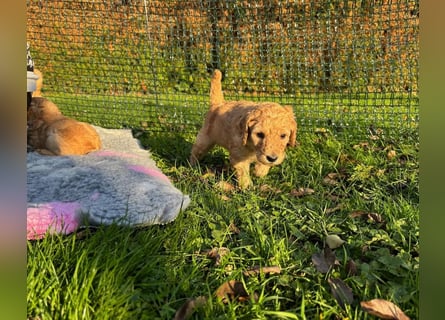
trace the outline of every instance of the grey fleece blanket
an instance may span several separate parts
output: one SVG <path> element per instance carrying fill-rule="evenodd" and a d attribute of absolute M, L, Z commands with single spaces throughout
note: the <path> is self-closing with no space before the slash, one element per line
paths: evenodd
<path fill-rule="evenodd" d="M 82 156 L 43 156 L 34 152 L 27 153 L 27 173 L 28 227 L 36 223 L 36 217 L 48 216 L 49 211 L 52 217 L 71 217 L 76 221 L 75 225 L 82 225 L 81 221 L 86 221 L 90 224 L 109 224 L 114 223 L 133 226 L 138 225 L 165 224 L 172 221 L 176 218 L 180 211 L 186 209 L 190 202 L 190 198 L 175 187 L 165 175 L 157 168 L 148 151 L 141 148 L 138 140 L 133 138 L 130 130 L 107 129 L 95 127 L 101 138 L 103 146 L 101 150 Z"/>

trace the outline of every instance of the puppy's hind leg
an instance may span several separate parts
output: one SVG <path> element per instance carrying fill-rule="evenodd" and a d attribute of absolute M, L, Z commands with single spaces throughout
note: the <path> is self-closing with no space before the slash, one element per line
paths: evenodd
<path fill-rule="evenodd" d="M 208 137 L 200 132 L 197 137 L 196 141 L 192 148 L 190 157 L 189 161 L 192 166 L 196 165 L 201 158 L 212 148 L 213 148 L 214 144 Z"/>

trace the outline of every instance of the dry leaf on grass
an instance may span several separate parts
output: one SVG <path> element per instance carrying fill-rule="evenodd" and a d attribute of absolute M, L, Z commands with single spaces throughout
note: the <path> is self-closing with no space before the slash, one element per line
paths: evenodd
<path fill-rule="evenodd" d="M 334 297 L 337 301 L 339 305 L 343 308 L 347 305 L 353 304 L 352 303 L 354 299 L 353 296 L 352 289 L 344 283 L 341 279 L 335 278 L 328 278 L 328 282 L 331 289 L 331 292 Z"/>
<path fill-rule="evenodd" d="M 339 263 L 334 253 L 330 248 L 326 247 L 327 248 L 324 248 L 323 252 L 316 253 L 312 255 L 312 261 L 314 265 L 317 270 L 318 271 L 322 273 L 326 273 L 335 265 L 339 264 Z"/>
<path fill-rule="evenodd" d="M 249 300 L 249 296 L 247 292 L 244 287 L 243 283 L 235 280 L 231 280 L 224 283 L 217 289 L 215 293 L 216 297 L 222 301 L 223 303 L 227 303 L 229 298 L 229 300 L 234 300 L 235 298 L 240 302 L 244 301 Z"/>
<path fill-rule="evenodd" d="M 188 299 L 175 314 L 174 320 L 184 320 L 189 318 L 196 308 L 198 308 L 206 304 L 207 300 L 207 298 L 203 296 L 200 296 L 194 299 Z"/>
<path fill-rule="evenodd" d="M 344 153 L 340 154 L 339 159 L 340 163 L 347 164 L 351 163 L 355 163 L 357 161 L 354 158 L 347 154 L 342 154 Z"/>
<path fill-rule="evenodd" d="M 227 248 L 225 247 L 221 247 L 219 248 L 212 248 L 212 249 L 207 251 L 206 253 L 207 257 L 215 261 L 215 265 L 219 265 L 220 263 L 221 258 L 225 255 L 231 251 Z"/>
<path fill-rule="evenodd" d="M 225 181 L 219 181 L 216 185 L 218 189 L 224 192 L 231 192 L 236 189 L 235 188 L 234 185 L 231 184 Z"/>
<path fill-rule="evenodd" d="M 408 320 L 410 319 L 398 306 L 391 302 L 383 299 L 372 299 L 374 300 L 360 302 L 362 309 L 370 314 L 378 317 L 382 319 L 404 320 Z"/>
<path fill-rule="evenodd" d="M 339 180 L 340 176 L 338 173 L 328 173 L 323 180 L 323 183 L 327 185 L 335 186 L 339 184 Z"/>
<path fill-rule="evenodd" d="M 390 150 L 387 152 L 387 156 L 388 160 L 390 160 L 396 157 L 396 151 L 394 150 Z"/>
<path fill-rule="evenodd" d="M 357 267 L 357 266 L 354 260 L 350 259 L 349 259 L 346 264 L 345 268 L 347 273 L 349 276 L 353 276 L 358 274 Z"/>
<path fill-rule="evenodd" d="M 369 148 L 369 143 L 367 142 L 362 142 L 353 146 L 353 149 L 357 150 L 358 149 L 363 149 L 365 150 Z"/>
<path fill-rule="evenodd" d="M 226 201 L 230 200 L 230 197 L 226 196 L 228 195 L 221 194 L 223 195 L 219 195 L 219 197 L 222 201 Z"/>
<path fill-rule="evenodd" d="M 331 234 L 333 235 L 327 235 L 325 240 L 326 242 L 326 243 L 330 249 L 334 249 L 339 247 L 346 241 L 342 240 L 338 235 Z"/>
<path fill-rule="evenodd" d="M 229 224 L 229 229 L 232 234 L 236 234 L 236 235 L 240 234 L 240 230 L 233 222 Z"/>
<path fill-rule="evenodd" d="M 242 273 L 246 276 L 252 276 L 257 275 L 262 273 L 265 274 L 269 274 L 269 273 L 273 274 L 277 274 L 281 273 L 281 268 L 278 266 L 271 266 L 267 267 L 255 267 L 245 271 Z"/>
<path fill-rule="evenodd" d="M 338 205 L 332 208 L 327 208 L 325 211 L 326 214 L 330 214 L 332 213 L 340 210 L 343 209 L 344 205 L 342 204 L 338 204 Z"/>
<path fill-rule="evenodd" d="M 359 210 L 352 212 L 348 215 L 352 218 L 361 217 L 366 218 L 374 222 L 378 223 L 382 223 L 383 221 L 383 220 L 380 214 L 367 212 Z"/>
<path fill-rule="evenodd" d="M 291 190 L 290 193 L 290 195 L 297 197 L 302 197 L 304 196 L 313 194 L 315 191 L 313 189 L 309 188 L 302 188 L 302 187 L 300 188 Z"/>

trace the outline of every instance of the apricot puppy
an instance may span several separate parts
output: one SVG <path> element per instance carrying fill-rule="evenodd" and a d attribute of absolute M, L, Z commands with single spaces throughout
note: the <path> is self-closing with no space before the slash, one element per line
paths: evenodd
<path fill-rule="evenodd" d="M 196 141 L 192 148 L 190 162 L 193 166 L 215 145 L 221 146 L 228 150 L 230 155 L 230 163 L 234 167 L 239 186 L 243 189 L 253 185 L 250 176 L 250 164 L 255 163 L 254 174 L 259 177 L 266 176 L 271 167 L 282 163 L 285 157 L 285 151 L 288 146 L 295 146 L 297 127 L 292 108 L 288 106 L 282 106 L 276 103 L 268 102 L 233 101 L 225 102 L 221 86 L 221 80 L 222 76 L 220 70 L 215 70 L 212 77 L 210 92 L 210 108 L 206 115 L 204 123 L 197 136 Z"/>
<path fill-rule="evenodd" d="M 33 97 L 27 113 L 28 129 L 28 144 L 31 148 L 44 155 L 82 155 L 101 148 L 101 143 L 99 135 L 91 125 L 64 116 L 55 104 L 46 98 L 38 97 Z"/>

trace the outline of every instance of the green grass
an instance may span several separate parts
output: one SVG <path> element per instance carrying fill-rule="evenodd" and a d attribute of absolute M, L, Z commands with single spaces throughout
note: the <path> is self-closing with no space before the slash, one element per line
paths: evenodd
<path fill-rule="evenodd" d="M 191 319 L 372 319 L 360 309 L 360 301 L 381 298 L 394 302 L 412 319 L 418 319 L 419 217 L 418 162 L 418 137 L 414 131 L 404 137 L 392 138 L 338 139 L 330 133 L 304 133 L 299 136 L 299 147 L 290 149 L 285 163 L 272 169 L 268 176 L 262 179 L 254 179 L 255 187 L 247 191 L 223 191 L 217 186 L 220 181 L 234 183 L 232 171 L 227 164 L 226 150 L 216 149 L 207 156 L 198 168 L 189 168 L 187 158 L 194 138 L 192 134 L 168 133 L 144 133 L 140 140 L 150 148 L 158 164 L 180 190 L 191 196 L 192 204 L 171 224 L 137 229 L 110 226 L 67 236 L 54 236 L 28 243 L 28 319 L 173 319 L 175 312 L 190 298 L 208 296 L 207 303 L 194 311 Z M 326 274 L 318 272 L 312 261 L 312 255 L 323 250 L 326 234 L 337 234 L 346 242 L 334 251 L 339 263 Z M 244 302 L 234 301 L 224 304 L 213 295 L 216 289 L 228 280 L 242 281 L 248 293 L 257 297 Z M 327 281 L 329 277 L 342 279 L 354 294 L 354 301 L 343 309 L 332 295 Z M 252 266 L 281 266 L 281 273 L 247 276 L 242 273 Z M 223 247 L 229 250 L 218 263 L 206 256 L 206 250 Z M 382 221 L 349 216 L 357 210 L 378 214 Z M 314 193 L 299 197 L 292 195 L 292 191 L 301 187 L 314 189 Z M 348 274 L 346 266 L 350 259 L 358 266 L 355 274 Z M 395 150 L 395 156 L 387 158 L 390 150 Z M 324 179 L 331 173 L 332 180 Z"/>

